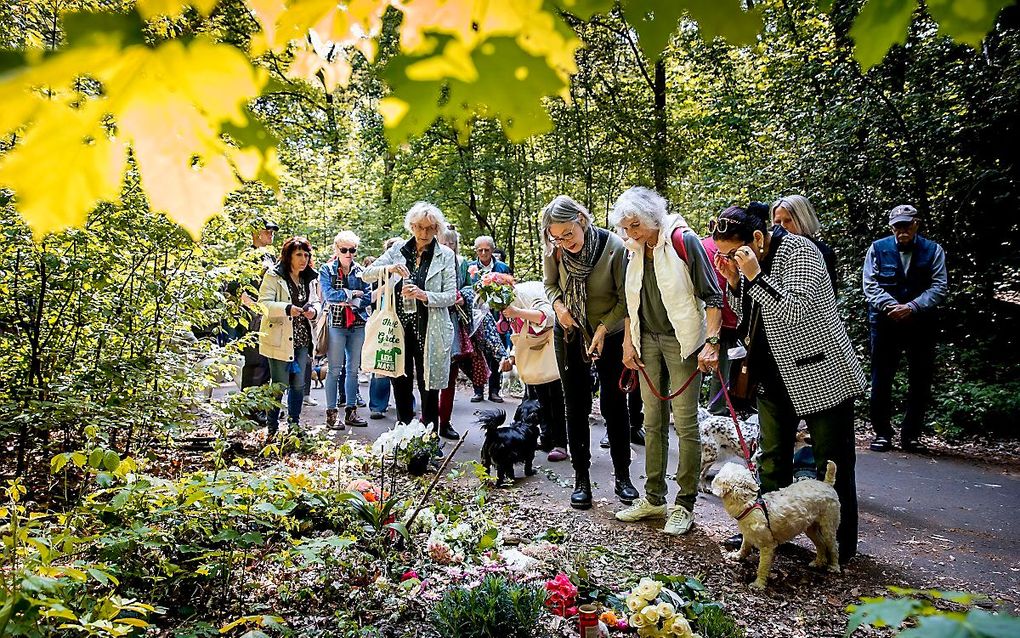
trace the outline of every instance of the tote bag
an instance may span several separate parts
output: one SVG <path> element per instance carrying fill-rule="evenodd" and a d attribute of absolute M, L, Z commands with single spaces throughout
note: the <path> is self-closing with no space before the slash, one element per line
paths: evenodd
<path fill-rule="evenodd" d="M 560 378 L 553 342 L 553 329 L 548 329 L 538 335 L 531 335 L 530 330 L 531 323 L 526 320 L 520 333 L 511 335 L 511 339 L 514 345 L 514 355 L 518 374 L 522 382 L 528 385 L 537 385 L 552 382 Z"/>
<path fill-rule="evenodd" d="M 380 306 L 368 319 L 365 330 L 365 340 L 362 357 L 362 367 L 367 372 L 387 377 L 399 377 L 404 375 L 405 338 L 404 331 L 397 314 L 395 303 L 395 296 L 391 279 L 387 277 Z"/>

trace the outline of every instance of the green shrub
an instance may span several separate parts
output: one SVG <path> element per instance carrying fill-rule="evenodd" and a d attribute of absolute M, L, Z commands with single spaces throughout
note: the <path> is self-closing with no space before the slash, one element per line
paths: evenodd
<path fill-rule="evenodd" d="M 706 606 L 697 618 L 696 627 L 702 638 L 742 638 L 745 634 L 744 630 L 737 624 L 733 618 L 717 606 Z"/>
<path fill-rule="evenodd" d="M 544 592 L 536 586 L 511 582 L 502 576 L 490 574 L 476 587 L 456 587 L 449 590 L 435 608 L 433 622 L 435 628 L 443 638 L 529 638 L 534 635 L 537 621 L 544 607 Z"/>
<path fill-rule="evenodd" d="M 941 384 L 941 391 L 936 391 L 931 412 L 936 430 L 939 434 L 951 439 L 967 434 L 1014 435 L 1013 426 L 1020 414 L 1020 382 L 988 383 L 981 381 L 959 380 L 955 382 Z"/>

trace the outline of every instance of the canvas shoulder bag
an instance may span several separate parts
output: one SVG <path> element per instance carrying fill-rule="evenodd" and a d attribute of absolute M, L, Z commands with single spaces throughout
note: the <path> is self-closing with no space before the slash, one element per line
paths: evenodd
<path fill-rule="evenodd" d="M 518 373 L 522 381 L 528 385 L 537 385 L 551 382 L 560 379 L 553 341 L 553 329 L 548 329 L 537 335 L 531 334 L 531 322 L 524 321 L 521 333 L 511 335 L 511 339 L 514 345 L 514 356 Z"/>
<path fill-rule="evenodd" d="M 367 372 L 387 377 L 397 377 L 404 376 L 405 339 L 404 331 L 397 314 L 395 302 L 395 295 L 391 278 L 387 276 L 383 291 L 382 301 L 377 311 L 370 316 L 366 324 L 364 345 L 362 359 L 362 367 Z"/>

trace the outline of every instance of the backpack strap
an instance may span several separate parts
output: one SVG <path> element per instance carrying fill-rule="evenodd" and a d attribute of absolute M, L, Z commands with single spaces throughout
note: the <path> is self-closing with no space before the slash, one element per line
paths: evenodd
<path fill-rule="evenodd" d="M 683 239 L 683 234 L 686 229 L 685 227 L 681 227 L 674 230 L 671 237 L 673 247 L 682 260 L 686 263 L 688 263 L 687 251 Z"/>

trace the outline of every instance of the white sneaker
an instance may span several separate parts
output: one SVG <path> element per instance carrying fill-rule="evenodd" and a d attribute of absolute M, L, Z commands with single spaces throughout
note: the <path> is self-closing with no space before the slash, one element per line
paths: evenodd
<path fill-rule="evenodd" d="M 682 535 L 688 533 L 692 527 L 694 522 L 694 516 L 692 512 L 681 506 L 673 507 L 663 529 L 663 532 L 670 535 Z"/>
<path fill-rule="evenodd" d="M 310 396 L 305 396 L 303 399 L 303 406 L 313 407 L 318 405 L 318 403 L 315 399 Z"/>
<path fill-rule="evenodd" d="M 627 522 L 634 522 L 640 520 L 651 518 L 666 518 L 666 504 L 655 506 L 642 497 L 635 500 L 633 504 L 615 513 L 616 520 Z"/>

